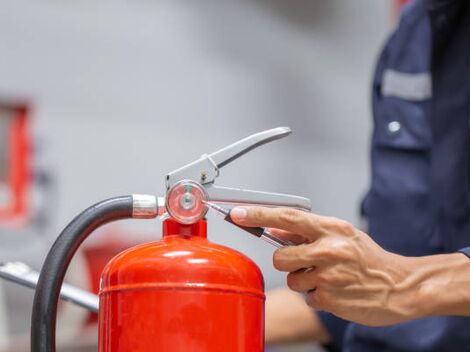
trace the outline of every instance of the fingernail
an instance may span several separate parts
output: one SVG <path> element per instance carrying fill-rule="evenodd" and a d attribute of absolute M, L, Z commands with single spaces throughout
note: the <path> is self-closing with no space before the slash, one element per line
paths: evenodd
<path fill-rule="evenodd" d="M 235 208 L 231 210 L 230 215 L 232 219 L 241 220 L 245 219 L 247 215 L 247 211 L 245 208 L 239 207 L 235 207 Z"/>

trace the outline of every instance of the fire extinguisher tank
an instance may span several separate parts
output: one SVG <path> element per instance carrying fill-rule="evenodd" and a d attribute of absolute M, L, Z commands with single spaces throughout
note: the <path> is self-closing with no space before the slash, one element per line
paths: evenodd
<path fill-rule="evenodd" d="M 138 246 L 121 253 L 111 260 L 103 271 L 100 291 L 99 352 L 173 351 L 210 352 L 214 351 L 235 352 L 260 352 L 264 350 L 264 287 L 263 278 L 257 265 L 243 254 L 229 248 L 209 242 L 206 237 L 206 222 L 202 220 L 192 225 L 183 225 L 167 219 L 164 223 L 164 235 L 161 241 Z"/>

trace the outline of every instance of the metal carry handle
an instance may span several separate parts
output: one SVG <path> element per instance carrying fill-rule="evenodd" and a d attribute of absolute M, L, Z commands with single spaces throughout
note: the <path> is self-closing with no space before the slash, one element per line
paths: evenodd
<path fill-rule="evenodd" d="M 262 145 L 285 137 L 293 133 L 289 127 L 279 127 L 273 129 L 267 130 L 251 135 L 219 150 L 209 155 L 219 169 L 226 165 L 252 150 Z"/>
<path fill-rule="evenodd" d="M 291 133 L 291 129 L 287 127 L 279 127 L 254 134 L 218 150 L 210 154 L 205 154 L 199 159 L 174 171 L 170 172 L 167 176 L 167 189 L 182 180 L 192 180 L 202 184 L 212 183 L 219 174 L 219 169 L 259 146 L 284 137 Z"/>

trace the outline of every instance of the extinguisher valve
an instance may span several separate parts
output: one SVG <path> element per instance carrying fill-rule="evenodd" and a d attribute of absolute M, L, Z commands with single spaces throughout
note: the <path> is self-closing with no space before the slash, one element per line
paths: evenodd
<path fill-rule="evenodd" d="M 209 154 L 204 154 L 198 159 L 167 174 L 166 179 L 166 208 L 169 216 L 183 224 L 192 224 L 204 217 L 208 209 L 207 202 L 224 204 L 228 208 L 236 204 L 248 205 L 252 204 L 257 205 L 274 207 L 278 206 L 295 208 L 306 211 L 310 211 L 311 203 L 309 199 L 293 195 L 219 186 L 215 184 L 215 180 L 220 174 L 222 168 L 252 150 L 262 145 L 287 136 L 292 132 L 289 127 L 279 127 L 251 135 Z"/>

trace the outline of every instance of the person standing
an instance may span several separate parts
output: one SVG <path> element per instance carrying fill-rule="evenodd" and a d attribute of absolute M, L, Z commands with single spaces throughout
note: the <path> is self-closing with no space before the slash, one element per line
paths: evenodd
<path fill-rule="evenodd" d="M 371 150 L 372 178 L 370 189 L 362 204 L 362 211 L 368 223 L 367 231 L 372 239 L 364 249 L 375 247 L 374 241 L 387 252 L 403 256 L 420 257 L 461 251 L 470 255 L 470 146 L 470 2 L 463 0 L 415 0 L 404 8 L 399 25 L 386 44 L 378 61 L 372 88 L 374 127 Z M 294 325 L 284 324 L 285 329 L 290 330 L 290 338 L 301 335 L 331 342 L 333 348 L 351 352 L 388 351 L 438 352 L 443 351 L 470 351 L 470 318 L 451 316 L 439 316 L 422 318 L 385 327 L 372 327 L 350 322 L 323 311 L 305 314 L 305 309 Z M 301 284 L 298 288 L 314 300 L 309 302 L 315 306 L 315 298 L 326 294 L 321 285 L 310 287 Z M 267 315 L 289 310 L 289 298 L 294 307 L 294 299 L 286 296 L 279 307 L 271 311 L 268 298 Z M 337 225 L 332 224 L 330 229 L 358 236 L 354 229 L 339 220 Z M 284 229 L 297 226 L 294 217 L 287 215 L 280 218 L 285 220 Z M 279 251 L 278 257 L 290 252 L 293 257 L 301 255 L 293 248 Z M 458 267 L 467 259 L 463 254 L 455 253 Z M 263 211 L 256 210 L 249 219 L 253 222 Z M 398 276 L 382 277 L 390 282 L 396 281 Z M 316 243 L 329 243 L 323 239 L 306 245 L 312 247 Z M 271 226 L 260 218 L 256 225 Z M 385 322 L 392 323 L 404 320 L 404 316 Z M 357 282 L 357 292 L 363 294 L 361 282 Z M 377 295 L 386 293 L 377 283 Z M 387 265 L 393 272 L 394 261 L 390 260 Z M 290 274 L 290 284 L 299 285 Z M 308 331 L 308 323 L 316 326 Z M 381 303 L 388 303 L 386 294 Z M 447 292 L 433 292 L 442 296 Z M 315 276 L 315 269 L 310 275 Z"/>

